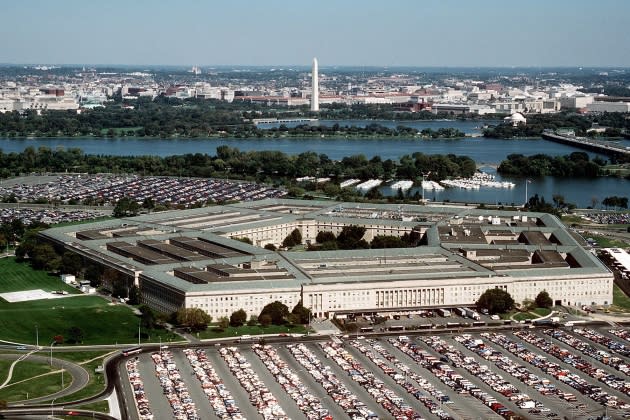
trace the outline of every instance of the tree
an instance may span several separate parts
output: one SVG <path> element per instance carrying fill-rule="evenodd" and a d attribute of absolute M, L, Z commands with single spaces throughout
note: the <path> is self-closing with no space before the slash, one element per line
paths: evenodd
<path fill-rule="evenodd" d="M 295 228 L 283 241 L 282 246 L 288 248 L 293 247 L 302 243 L 302 235 L 299 229 Z"/>
<path fill-rule="evenodd" d="M 288 307 L 280 301 L 274 301 L 274 302 L 267 304 L 262 310 L 259 316 L 262 324 L 262 319 L 264 315 L 268 315 L 271 319 L 271 322 L 276 325 L 281 325 L 285 322 L 285 318 L 288 316 L 289 312 Z"/>
<path fill-rule="evenodd" d="M 232 239 L 245 243 L 251 245 L 253 245 L 253 243 L 251 239 L 247 237 L 233 237 Z"/>
<path fill-rule="evenodd" d="M 353 225 L 348 226 L 344 226 L 341 231 L 337 238 L 337 244 L 340 249 L 365 249 L 369 248 L 369 244 L 363 239 L 362 239 L 366 231 L 365 227 Z"/>
<path fill-rule="evenodd" d="M 270 315 L 268 314 L 263 314 L 265 315 L 261 315 L 258 319 L 261 326 L 265 327 L 270 325 L 272 321 L 272 319 Z"/>
<path fill-rule="evenodd" d="M 250 326 L 256 326 L 258 323 L 258 316 L 256 315 L 251 315 L 248 321 L 247 320 L 247 325 Z"/>
<path fill-rule="evenodd" d="M 118 200 L 114 208 L 113 212 L 113 216 L 117 218 L 135 216 L 139 213 L 140 205 L 135 201 L 130 198 L 125 196 Z"/>
<path fill-rule="evenodd" d="M 230 317 L 230 322 L 228 323 L 232 326 L 237 327 L 241 326 L 245 323 L 247 319 L 247 315 L 245 311 L 246 310 L 240 309 L 238 310 L 233 312 Z"/>
<path fill-rule="evenodd" d="M 83 330 L 76 326 L 72 326 L 74 327 L 70 327 L 68 331 L 68 335 L 70 342 L 75 343 L 82 343 L 84 336 Z"/>
<path fill-rule="evenodd" d="M 208 325 L 212 320 L 212 317 L 200 308 L 182 308 L 176 312 L 175 319 L 178 325 L 191 329 L 193 331 L 201 331 L 206 329 Z"/>
<path fill-rule="evenodd" d="M 504 290 L 499 288 L 491 288 L 493 289 L 488 289 L 481 295 L 476 303 L 476 307 L 487 309 L 490 314 L 504 313 L 510 310 L 514 307 L 514 301 L 510 294 Z"/>
<path fill-rule="evenodd" d="M 265 245 L 264 248 L 265 249 L 272 251 L 276 251 L 277 249 L 275 245 L 271 243 L 269 243 Z"/>
<path fill-rule="evenodd" d="M 61 264 L 61 259 L 54 249 L 51 245 L 46 243 L 42 243 L 34 246 L 31 252 L 32 256 L 31 254 L 33 268 L 41 270 L 44 269 L 48 271 L 57 271 Z"/>
<path fill-rule="evenodd" d="M 322 244 L 326 242 L 335 241 L 336 237 L 333 232 L 329 231 L 319 231 L 316 237 L 316 242 L 320 244 Z"/>
<path fill-rule="evenodd" d="M 553 305 L 553 301 L 549 294 L 546 290 L 542 290 L 536 297 L 535 299 L 535 303 L 537 307 L 544 308 L 549 308 Z"/>
<path fill-rule="evenodd" d="M 147 305 L 142 305 L 138 308 L 141 314 L 140 317 L 141 326 L 145 329 L 150 330 L 155 328 L 156 320 L 156 314 L 154 310 Z"/>
<path fill-rule="evenodd" d="M 218 321 L 219 328 L 224 329 L 228 328 L 228 327 L 230 324 L 230 320 L 228 317 L 224 316 L 222 317 L 220 317 Z"/>
<path fill-rule="evenodd" d="M 397 236 L 380 235 L 375 236 L 370 245 L 373 249 L 392 248 L 402 248 L 407 246 L 403 239 Z"/>
<path fill-rule="evenodd" d="M 129 289 L 129 299 L 128 303 L 131 305 L 136 305 L 140 304 L 141 299 L 140 290 L 138 286 L 134 285 Z"/>
<path fill-rule="evenodd" d="M 302 303 L 302 299 L 296 305 L 291 312 L 293 314 L 297 316 L 295 323 L 306 324 L 310 322 L 310 318 L 311 312 L 309 309 L 304 307 Z"/>
<path fill-rule="evenodd" d="M 61 269 L 63 273 L 78 275 L 81 270 L 83 266 L 82 262 L 82 258 L 76 253 L 67 251 L 63 253 L 61 261 Z"/>

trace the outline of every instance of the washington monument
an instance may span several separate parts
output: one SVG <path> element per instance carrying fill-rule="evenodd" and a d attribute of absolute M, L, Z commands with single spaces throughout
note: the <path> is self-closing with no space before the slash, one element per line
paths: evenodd
<path fill-rule="evenodd" d="M 311 111 L 315 111 L 315 112 L 319 111 L 319 98 L 318 75 L 318 63 L 317 58 L 314 57 L 312 67 L 312 86 L 311 107 Z"/>

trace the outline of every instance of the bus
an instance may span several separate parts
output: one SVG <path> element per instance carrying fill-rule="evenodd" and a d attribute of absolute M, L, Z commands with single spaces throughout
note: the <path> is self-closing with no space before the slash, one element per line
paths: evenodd
<path fill-rule="evenodd" d="M 139 354 L 142 350 L 142 348 L 140 347 L 133 347 L 123 350 L 121 352 L 123 356 L 127 356 L 135 354 Z"/>
<path fill-rule="evenodd" d="M 391 326 L 388 328 L 390 332 L 391 331 L 402 331 L 404 330 L 404 326 L 400 325 L 394 325 L 396 326 Z"/>
<path fill-rule="evenodd" d="M 374 328 L 372 327 L 364 327 L 360 328 L 360 330 L 361 333 L 368 332 L 373 332 L 374 330 Z"/>

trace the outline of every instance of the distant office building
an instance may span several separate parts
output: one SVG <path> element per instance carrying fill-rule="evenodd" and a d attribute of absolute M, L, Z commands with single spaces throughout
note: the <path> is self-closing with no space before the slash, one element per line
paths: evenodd
<path fill-rule="evenodd" d="M 609 102 L 597 101 L 591 103 L 586 106 L 588 112 L 618 112 L 625 113 L 630 112 L 630 102 Z"/>
<path fill-rule="evenodd" d="M 315 112 L 319 111 L 319 97 L 318 74 L 318 61 L 314 57 L 312 67 L 312 84 L 311 107 L 311 111 L 315 111 Z"/>
<path fill-rule="evenodd" d="M 559 101 L 563 109 L 564 108 L 574 108 L 578 109 L 585 108 L 590 104 L 593 103 L 594 97 L 592 96 L 573 96 L 569 97 L 559 97 Z"/>

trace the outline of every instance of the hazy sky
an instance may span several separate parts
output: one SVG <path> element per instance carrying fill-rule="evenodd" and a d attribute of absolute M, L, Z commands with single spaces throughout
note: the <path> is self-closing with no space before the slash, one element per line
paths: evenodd
<path fill-rule="evenodd" d="M 181 0 L 177 1 L 143 0 L 20 0 L 0 2 L 0 63 L 82 64 L 253 65 L 308 65 L 315 55 L 322 66 L 339 65 L 416 66 L 630 66 L 630 0 L 530 0 L 526 1 L 456 0 L 285 0 Z"/>

